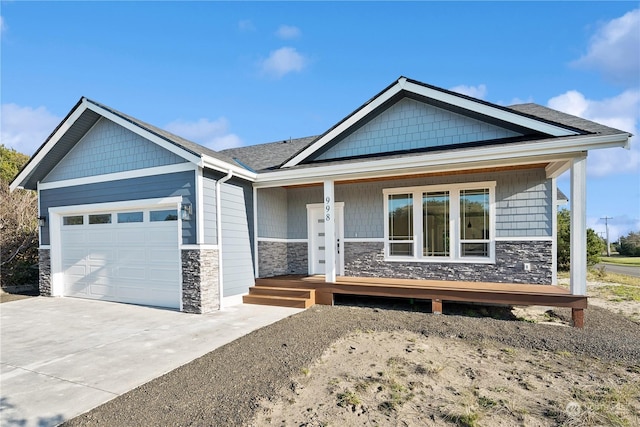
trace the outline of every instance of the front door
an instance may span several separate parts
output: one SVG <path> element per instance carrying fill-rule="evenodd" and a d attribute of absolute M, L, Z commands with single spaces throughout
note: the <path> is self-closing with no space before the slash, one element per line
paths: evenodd
<path fill-rule="evenodd" d="M 325 254 L 327 249 L 325 241 L 324 208 L 324 204 L 311 204 L 307 206 L 308 214 L 309 258 L 309 274 L 314 275 L 321 275 L 325 274 Z M 336 268 L 336 275 L 344 275 L 344 247 L 343 238 L 344 234 L 343 217 L 343 213 L 344 203 L 335 203 L 336 221 L 335 227 L 336 237 L 335 243 L 332 248 L 335 252 Z"/>

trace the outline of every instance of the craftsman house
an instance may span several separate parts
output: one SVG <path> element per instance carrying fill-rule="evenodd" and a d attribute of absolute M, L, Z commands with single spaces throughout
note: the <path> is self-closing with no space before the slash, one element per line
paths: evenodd
<path fill-rule="evenodd" d="M 341 277 L 353 278 L 350 285 L 384 279 L 434 281 L 503 284 L 486 289 L 496 295 L 509 287 L 556 284 L 556 178 L 569 169 L 571 176 L 572 270 L 570 295 L 582 297 L 580 309 L 586 305 L 586 159 L 589 149 L 628 147 L 630 134 L 534 104 L 503 107 L 401 77 L 322 135 L 216 152 L 83 97 L 17 176 L 10 187 L 38 190 L 40 219 L 40 288 L 42 295 L 83 297 L 175 308 L 189 312 L 207 312 L 242 300 L 257 279 L 287 275 L 316 276 L 316 283 L 338 284 Z M 338 288 L 325 288 L 324 303 Z"/>

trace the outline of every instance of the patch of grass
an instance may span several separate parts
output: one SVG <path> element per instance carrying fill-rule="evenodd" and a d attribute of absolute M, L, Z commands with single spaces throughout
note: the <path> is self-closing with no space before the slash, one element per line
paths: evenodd
<path fill-rule="evenodd" d="M 640 384 L 633 383 L 622 385 L 617 385 L 610 387 L 605 385 L 593 388 L 573 387 L 571 391 L 574 400 L 567 405 L 568 409 L 570 406 L 578 408 L 570 414 L 571 422 L 576 425 L 607 425 L 627 427 L 633 426 L 638 420 L 637 416 L 633 421 L 627 416 L 630 414 L 638 414 L 634 408 L 640 394 Z"/>
<path fill-rule="evenodd" d="M 356 393 L 348 390 L 344 392 L 337 394 L 337 405 L 340 407 L 350 407 L 354 408 L 361 403 L 361 399 L 356 395 Z"/>
<path fill-rule="evenodd" d="M 478 427 L 479 414 L 475 412 L 470 412 L 466 414 L 450 414 L 447 418 L 456 425 L 460 427 Z"/>
<path fill-rule="evenodd" d="M 304 367 L 302 368 L 301 369 L 301 373 L 305 376 L 309 376 L 311 371 L 310 370 L 309 368 Z"/>
<path fill-rule="evenodd" d="M 512 356 L 516 354 L 516 350 L 512 348 L 501 348 L 500 351 L 505 354 Z"/>
<path fill-rule="evenodd" d="M 606 296 L 610 299 L 617 302 L 624 301 L 635 301 L 640 302 L 640 286 L 618 285 L 609 285 L 598 288 L 597 293 L 602 296 Z"/>
<path fill-rule="evenodd" d="M 477 400 L 478 400 L 478 405 L 483 408 L 492 408 L 498 405 L 498 402 L 493 399 L 489 398 L 485 396 L 479 396 Z"/>
<path fill-rule="evenodd" d="M 640 267 L 640 257 L 634 257 L 614 256 L 609 257 L 601 257 L 601 262 L 603 263 L 616 264 L 621 265 L 636 266 Z"/>

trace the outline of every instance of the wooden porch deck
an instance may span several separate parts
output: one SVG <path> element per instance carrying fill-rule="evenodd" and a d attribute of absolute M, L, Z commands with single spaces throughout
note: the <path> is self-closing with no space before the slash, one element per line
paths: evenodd
<path fill-rule="evenodd" d="M 502 283 L 401 279 L 353 277 L 338 277 L 335 283 L 326 283 L 324 276 L 279 276 L 277 277 L 256 279 L 256 285 L 245 298 L 245 303 L 267 304 L 278 305 L 278 298 L 284 298 L 283 303 L 291 303 L 300 298 L 300 290 L 310 291 L 308 302 L 296 306 L 305 308 L 313 304 L 333 305 L 334 294 L 342 294 L 423 299 L 432 301 L 432 312 L 442 313 L 442 301 L 469 302 L 508 305 L 535 305 L 561 307 L 570 307 L 572 311 L 572 319 L 575 327 L 583 328 L 584 310 L 587 306 L 587 297 L 582 295 L 572 295 L 568 290 L 558 286 Z M 274 293 L 267 289 L 281 289 Z M 292 292 L 298 292 L 294 297 Z"/>

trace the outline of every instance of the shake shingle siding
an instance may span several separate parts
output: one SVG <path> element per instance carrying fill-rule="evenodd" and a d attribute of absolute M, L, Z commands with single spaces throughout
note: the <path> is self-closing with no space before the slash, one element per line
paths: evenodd
<path fill-rule="evenodd" d="M 186 160 L 160 147 L 135 133 L 102 117 L 82 139 L 56 166 L 42 182 L 50 182 L 147 168 L 174 164 L 186 162 Z"/>

